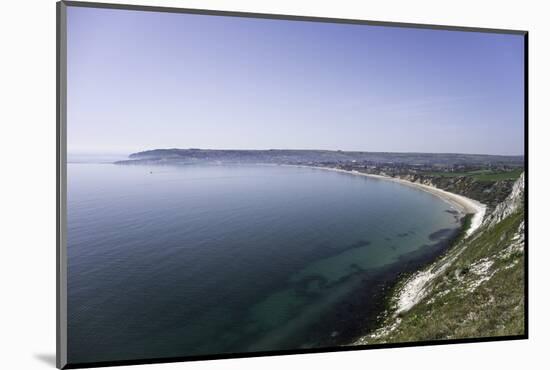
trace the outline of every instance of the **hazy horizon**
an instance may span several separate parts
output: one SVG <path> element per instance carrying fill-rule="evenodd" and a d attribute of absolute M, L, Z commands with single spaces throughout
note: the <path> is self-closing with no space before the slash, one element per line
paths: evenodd
<path fill-rule="evenodd" d="M 68 151 L 68 156 L 82 156 L 80 155 L 99 156 L 107 155 L 124 156 L 136 153 L 161 149 L 168 150 L 188 150 L 192 149 L 199 150 L 207 150 L 244 151 L 292 150 L 301 151 L 331 151 L 336 152 L 340 151 L 345 152 L 384 153 L 399 154 L 419 154 L 452 155 L 471 155 L 492 156 L 515 157 L 524 157 L 526 153 L 512 154 L 500 154 L 478 153 L 439 152 L 424 152 L 402 151 L 375 151 L 353 150 L 325 149 L 314 149 L 292 148 L 254 148 L 250 149 L 232 148 L 207 148 L 191 147 L 187 148 L 177 147 L 173 147 L 169 148 L 153 148 L 127 152 L 129 151 L 115 150 L 100 151 L 78 150 Z"/>
<path fill-rule="evenodd" d="M 69 153 L 109 153 L 126 154 L 155 149 L 180 148 L 255 150 L 282 149 L 359 151 L 364 152 L 483 154 L 524 156 L 524 73 L 523 36 L 516 35 L 260 19 L 73 7 L 68 6 L 68 133 L 67 148 Z"/>

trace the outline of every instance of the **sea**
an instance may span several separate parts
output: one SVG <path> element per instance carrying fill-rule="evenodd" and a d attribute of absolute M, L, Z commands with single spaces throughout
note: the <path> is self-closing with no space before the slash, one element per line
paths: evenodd
<path fill-rule="evenodd" d="M 461 227 L 461 215 L 440 198 L 421 190 L 390 181 L 321 169 L 271 165 L 125 165 L 81 160 L 67 164 L 68 342 L 68 363 L 136 360 L 328 348 L 349 344 L 375 326 L 393 282 L 404 273 L 411 272 L 440 255 Z"/>

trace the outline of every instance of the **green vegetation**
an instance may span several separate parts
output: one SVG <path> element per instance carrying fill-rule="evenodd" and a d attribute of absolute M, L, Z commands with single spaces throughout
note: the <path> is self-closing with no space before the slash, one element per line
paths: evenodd
<path fill-rule="evenodd" d="M 516 211 L 494 226 L 484 226 L 469 238 L 460 240 L 447 254 L 431 265 L 432 272 L 447 263 L 449 265 L 429 283 L 427 295 L 408 311 L 395 315 L 396 305 L 396 294 L 390 301 L 389 308 L 382 328 L 358 340 L 358 344 L 389 343 L 460 338 L 473 338 L 524 334 L 524 269 L 523 236 L 524 208 L 520 206 Z M 393 292 L 399 292 L 405 282 L 402 281 Z"/>
<path fill-rule="evenodd" d="M 480 181 L 489 181 L 512 180 L 517 180 L 523 171 L 523 169 L 517 169 L 519 170 L 515 170 L 503 172 L 497 172 L 485 173 L 477 175 L 474 175 L 474 178 Z"/>
<path fill-rule="evenodd" d="M 523 169 L 518 169 L 507 171 L 495 171 L 487 169 L 483 170 L 479 170 L 464 172 L 429 172 L 425 174 L 429 176 L 440 177 L 471 177 L 478 181 L 484 182 L 488 182 L 506 180 L 517 180 L 523 171 Z"/>
<path fill-rule="evenodd" d="M 426 173 L 426 175 L 438 177 L 465 177 L 483 174 L 491 173 L 493 171 L 489 170 L 474 170 L 476 171 L 460 172 L 430 172 Z"/>

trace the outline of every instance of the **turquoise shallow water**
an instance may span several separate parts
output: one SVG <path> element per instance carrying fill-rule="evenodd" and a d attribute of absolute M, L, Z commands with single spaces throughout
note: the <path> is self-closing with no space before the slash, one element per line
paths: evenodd
<path fill-rule="evenodd" d="M 317 347 L 349 339 L 358 327 L 360 318 L 370 311 L 366 308 L 381 296 L 369 293 L 372 285 L 384 280 L 385 271 L 397 271 L 438 250 L 440 242 L 459 228 L 459 221 L 445 202 L 425 192 L 387 181 L 315 169 L 274 166 L 143 166 L 80 163 L 68 165 L 68 349 L 70 362 L 107 361 Z"/>

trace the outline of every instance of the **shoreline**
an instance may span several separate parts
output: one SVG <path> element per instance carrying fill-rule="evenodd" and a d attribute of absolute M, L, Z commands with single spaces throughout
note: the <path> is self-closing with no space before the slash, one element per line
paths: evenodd
<path fill-rule="evenodd" d="M 469 228 L 465 230 L 464 235 L 460 240 L 465 240 L 470 236 L 482 225 L 486 211 L 486 205 L 472 199 L 431 186 L 417 183 L 402 179 L 379 175 L 362 173 L 357 171 L 351 171 L 334 168 L 309 166 L 293 166 L 297 167 L 326 170 L 353 175 L 370 177 L 393 182 L 427 192 L 451 205 L 451 207 L 465 215 L 472 215 Z M 399 279 L 394 283 L 403 285 L 397 290 L 388 294 L 387 299 L 396 303 L 394 315 L 408 311 L 418 303 L 425 297 L 429 283 L 444 272 L 449 264 L 449 262 L 444 263 L 443 266 L 434 267 L 434 263 L 440 258 L 444 256 L 446 252 L 441 255 L 425 266 L 419 268 L 406 278 Z M 378 330 L 392 330 L 400 323 L 398 322 L 391 328 L 378 328 L 371 332 L 372 334 Z M 456 240 L 452 244 L 460 242 Z"/>
<path fill-rule="evenodd" d="M 421 184 L 398 178 L 387 176 L 373 174 L 369 174 L 356 171 L 352 171 L 335 168 L 300 165 L 287 165 L 287 166 L 304 168 L 317 169 L 343 173 L 352 175 L 369 177 L 387 181 L 390 181 L 424 191 L 439 198 L 452 206 L 454 209 L 459 211 L 464 214 L 472 214 L 471 224 L 466 233 L 465 238 L 469 237 L 476 230 L 481 226 L 486 212 L 486 205 L 470 198 L 443 190 L 430 185 Z"/>

